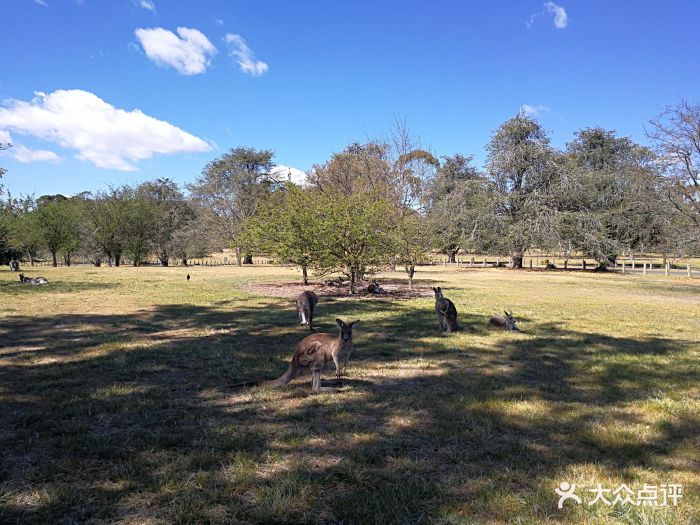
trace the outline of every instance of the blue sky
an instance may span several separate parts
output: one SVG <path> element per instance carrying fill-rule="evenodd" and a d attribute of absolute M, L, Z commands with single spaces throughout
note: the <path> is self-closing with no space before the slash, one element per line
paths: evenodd
<path fill-rule="evenodd" d="M 167 176 L 181 183 L 194 180 L 206 163 L 238 144 L 273 149 L 278 163 L 305 171 L 353 141 L 386 135 L 395 117 L 404 118 L 411 131 L 437 155 L 474 154 L 478 164 L 484 163 L 484 147 L 495 127 L 527 105 L 549 132 L 554 146 L 563 147 L 577 129 L 599 125 L 644 143 L 644 122 L 682 97 L 698 102 L 700 2 L 557 0 L 379 2 L 182 0 L 4 0 L 0 9 L 0 142 L 12 141 L 15 147 L 1 154 L 0 164 L 9 170 L 2 181 L 12 193 L 72 193 Z"/>

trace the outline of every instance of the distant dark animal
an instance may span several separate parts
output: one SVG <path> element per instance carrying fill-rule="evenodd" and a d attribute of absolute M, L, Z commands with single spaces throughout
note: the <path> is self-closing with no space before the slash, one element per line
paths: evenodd
<path fill-rule="evenodd" d="M 43 277 L 29 278 L 24 276 L 24 274 L 19 274 L 20 282 L 33 285 L 41 285 L 48 284 L 48 280 L 47 279 Z"/>
<path fill-rule="evenodd" d="M 11 260 L 9 263 L 10 269 L 10 271 L 20 271 L 20 266 L 19 261 L 15 260 Z"/>
<path fill-rule="evenodd" d="M 324 283 L 324 285 L 332 287 L 337 286 L 339 287 L 343 285 L 343 281 L 342 277 L 338 277 L 334 279 L 326 280 Z"/>
<path fill-rule="evenodd" d="M 314 312 L 315 308 L 318 303 L 318 296 L 312 291 L 304 291 L 297 296 L 296 301 L 297 308 L 300 324 L 304 325 L 304 324 L 308 325 L 310 331 L 314 330 L 312 325 Z"/>
<path fill-rule="evenodd" d="M 379 284 L 376 280 L 373 280 L 367 288 L 368 293 L 373 294 L 381 294 L 385 293 L 385 291 Z"/>
<path fill-rule="evenodd" d="M 457 322 L 457 311 L 453 302 L 443 296 L 442 292 L 440 287 L 433 287 L 436 302 L 435 307 L 436 312 L 439 323 L 441 333 L 446 331 L 450 333 L 461 329 Z"/>
<path fill-rule="evenodd" d="M 489 320 L 489 325 L 498 328 L 508 330 L 517 331 L 521 331 L 516 325 L 516 321 L 513 316 L 511 312 L 504 311 L 505 316 L 492 316 Z"/>
<path fill-rule="evenodd" d="M 188 282 L 189 280 L 190 282 L 191 276 L 190 278 L 190 274 L 187 274 L 186 278 Z"/>

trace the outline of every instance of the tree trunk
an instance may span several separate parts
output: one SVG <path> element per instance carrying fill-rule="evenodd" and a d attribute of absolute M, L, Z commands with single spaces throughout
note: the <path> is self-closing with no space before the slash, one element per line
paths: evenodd
<path fill-rule="evenodd" d="M 168 267 L 169 265 L 169 257 L 166 255 L 162 255 L 161 253 L 161 256 L 159 258 L 160 261 L 162 266 L 164 267 Z"/>
<path fill-rule="evenodd" d="M 115 266 L 118 267 L 120 266 L 121 259 L 121 255 L 116 255 L 114 256 Z"/>
<path fill-rule="evenodd" d="M 187 257 L 182 257 L 181 261 L 183 266 L 188 266 L 188 261 Z"/>
<path fill-rule="evenodd" d="M 251 265 L 253 264 L 253 256 L 251 255 L 244 255 L 243 259 L 242 264 L 246 264 Z"/>
<path fill-rule="evenodd" d="M 306 287 L 308 284 L 308 278 L 307 265 L 301 265 L 303 277 L 303 283 Z"/>
<path fill-rule="evenodd" d="M 35 266 L 35 264 L 34 259 L 30 250 L 27 250 L 27 254 L 30 265 L 31 266 Z"/>
<path fill-rule="evenodd" d="M 51 251 L 52 257 L 52 265 L 53 267 L 57 267 L 57 256 L 55 251 Z"/>
<path fill-rule="evenodd" d="M 242 265 L 241 254 L 241 252 L 239 247 L 235 247 L 235 252 L 236 256 L 237 264 L 239 267 Z"/>
<path fill-rule="evenodd" d="M 511 256 L 510 260 L 511 258 L 510 264 L 511 268 L 520 269 L 524 268 L 523 267 L 523 261 L 524 257 L 523 252 L 522 252 L 512 255 Z"/>
<path fill-rule="evenodd" d="M 456 255 L 459 250 L 459 248 L 452 250 L 448 250 L 447 254 L 448 256 L 448 262 L 451 263 L 455 263 L 456 261 Z"/>

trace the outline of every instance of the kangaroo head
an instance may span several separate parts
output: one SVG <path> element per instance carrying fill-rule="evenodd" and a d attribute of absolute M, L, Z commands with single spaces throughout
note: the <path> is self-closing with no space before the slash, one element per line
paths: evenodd
<path fill-rule="evenodd" d="M 441 287 L 436 287 L 438 288 L 433 287 L 432 289 L 433 289 L 436 299 L 442 299 L 443 297 L 441 289 Z"/>
<path fill-rule="evenodd" d="M 22 273 L 20 273 L 19 276 L 20 281 L 23 282 L 24 280 L 24 274 Z"/>
<path fill-rule="evenodd" d="M 352 333 L 353 327 L 359 323 L 359 320 L 352 322 L 348 324 L 344 323 L 341 319 L 336 319 L 336 322 L 340 329 L 340 337 L 343 342 L 351 341 L 352 337 Z"/>
<path fill-rule="evenodd" d="M 514 317 L 513 316 L 512 311 L 510 312 L 504 311 L 506 323 L 505 324 L 506 329 L 510 330 L 519 331 L 519 330 L 516 325 L 516 321 Z"/>

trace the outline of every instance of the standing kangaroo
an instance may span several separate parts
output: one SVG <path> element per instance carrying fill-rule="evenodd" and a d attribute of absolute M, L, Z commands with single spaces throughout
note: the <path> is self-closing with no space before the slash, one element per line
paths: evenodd
<path fill-rule="evenodd" d="M 435 307 L 436 312 L 440 327 L 440 333 L 447 331 L 449 333 L 460 330 L 460 326 L 457 323 L 457 311 L 453 302 L 443 296 L 442 292 L 440 287 L 433 287 L 436 302 Z"/>
<path fill-rule="evenodd" d="M 313 291 L 304 291 L 297 296 L 296 301 L 300 324 L 308 324 L 309 330 L 314 331 L 312 325 L 314 310 L 318 302 L 318 298 Z"/>
<path fill-rule="evenodd" d="M 505 316 L 492 316 L 489 320 L 489 324 L 494 327 L 499 328 L 506 329 L 504 330 L 521 331 L 516 325 L 516 321 L 513 316 L 511 312 L 504 311 Z"/>
<path fill-rule="evenodd" d="M 352 331 L 359 321 L 347 324 L 339 319 L 335 319 L 341 331 L 338 336 L 322 333 L 310 335 L 298 343 L 287 371 L 276 380 L 262 382 L 260 386 L 275 387 L 287 384 L 300 372 L 307 369 L 311 371 L 312 377 L 312 390 L 316 392 L 337 392 L 336 388 L 321 386 L 321 372 L 327 363 L 333 361 L 336 371 L 336 377 L 339 378 L 348 361 L 353 350 Z"/>

